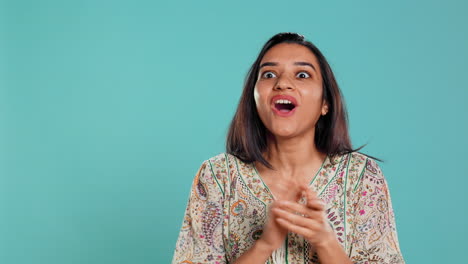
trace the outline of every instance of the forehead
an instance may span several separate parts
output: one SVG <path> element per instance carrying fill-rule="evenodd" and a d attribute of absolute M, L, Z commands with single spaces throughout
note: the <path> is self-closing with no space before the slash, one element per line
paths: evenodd
<path fill-rule="evenodd" d="M 311 62 L 314 66 L 318 67 L 318 62 L 315 55 L 306 47 L 298 44 L 292 43 L 282 43 L 274 46 L 267 51 L 263 57 L 260 63 L 267 62 L 290 63 L 288 62 L 292 63 L 298 61 Z"/>

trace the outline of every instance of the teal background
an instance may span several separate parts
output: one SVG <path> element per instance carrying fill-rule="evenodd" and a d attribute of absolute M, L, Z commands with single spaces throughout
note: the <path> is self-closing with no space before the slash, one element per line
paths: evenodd
<path fill-rule="evenodd" d="M 467 117 L 468 5 L 466 1 L 238 1 L 36 1 L 2 1 L 1 12 L 0 65 L 0 262 L 9 264 L 118 263 L 170 263 L 193 177 L 203 161 L 223 151 L 226 131 L 236 106 L 247 70 L 268 38 L 281 31 L 293 31 L 303 34 L 321 49 L 333 68 L 346 100 L 350 117 L 350 130 L 354 146 L 369 143 L 364 152 L 386 160 L 381 166 L 389 183 L 401 248 L 407 263 L 460 263 L 466 257 L 468 229 L 465 223 L 468 213 L 466 156 L 468 127 Z"/>

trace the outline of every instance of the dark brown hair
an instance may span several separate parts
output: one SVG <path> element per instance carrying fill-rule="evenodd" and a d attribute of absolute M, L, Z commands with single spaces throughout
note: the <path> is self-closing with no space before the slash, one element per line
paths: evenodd
<path fill-rule="evenodd" d="M 250 68 L 246 77 L 242 94 L 235 114 L 231 122 L 227 137 L 226 148 L 227 153 L 234 155 L 245 162 L 251 162 L 258 161 L 270 168 L 274 168 L 266 160 L 262 154 L 267 148 L 267 137 L 269 133 L 259 117 L 256 107 L 253 95 L 259 69 L 259 65 L 263 57 L 269 49 L 278 44 L 283 43 L 294 43 L 307 47 L 317 58 L 319 65 L 323 82 L 323 99 L 328 102 L 329 110 L 327 115 L 321 116 L 317 122 L 315 129 L 315 143 L 318 150 L 330 156 L 341 155 L 360 150 L 364 145 L 356 149 L 352 149 L 352 145 L 350 139 L 348 131 L 348 115 L 346 109 L 344 100 L 331 68 L 324 56 L 316 46 L 297 33 L 286 32 L 284 33 L 278 33 L 268 40 L 261 50 L 257 58 Z"/>

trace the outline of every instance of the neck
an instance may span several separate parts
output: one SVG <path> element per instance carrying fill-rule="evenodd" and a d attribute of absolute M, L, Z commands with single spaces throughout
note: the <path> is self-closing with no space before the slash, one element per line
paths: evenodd
<path fill-rule="evenodd" d="M 321 164 L 325 158 L 326 154 L 319 152 L 315 144 L 314 135 L 307 134 L 307 135 L 301 137 L 287 138 L 276 137 L 271 134 L 268 140 L 268 147 L 265 156 L 266 160 L 279 172 L 286 171 L 293 174 L 297 171 L 300 171 L 311 167 L 317 164 Z"/>

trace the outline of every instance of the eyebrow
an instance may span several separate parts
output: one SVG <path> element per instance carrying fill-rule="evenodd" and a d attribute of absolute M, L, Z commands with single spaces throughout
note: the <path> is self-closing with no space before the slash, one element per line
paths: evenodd
<path fill-rule="evenodd" d="M 307 62 L 294 62 L 294 65 L 306 66 L 310 66 L 315 72 L 316 70 L 315 68 L 311 63 Z M 260 69 L 265 66 L 276 66 L 279 64 L 276 62 L 266 62 L 262 64 L 261 64 L 259 68 Z"/>

